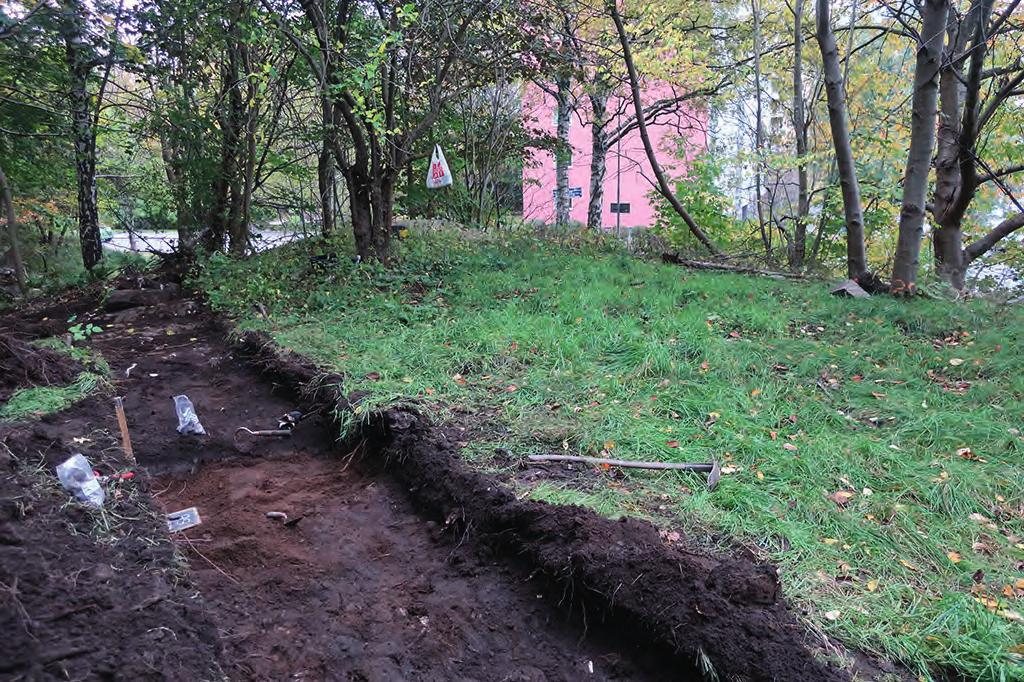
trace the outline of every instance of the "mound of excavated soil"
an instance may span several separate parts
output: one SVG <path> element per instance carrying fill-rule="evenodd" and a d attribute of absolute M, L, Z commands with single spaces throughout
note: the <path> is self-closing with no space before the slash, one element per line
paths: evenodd
<path fill-rule="evenodd" d="M 70 357 L 45 348 L 38 348 L 19 340 L 8 334 L 0 334 L 0 403 L 6 402 L 15 391 L 20 388 L 36 386 L 65 385 L 73 381 L 82 369 L 81 365 Z"/>

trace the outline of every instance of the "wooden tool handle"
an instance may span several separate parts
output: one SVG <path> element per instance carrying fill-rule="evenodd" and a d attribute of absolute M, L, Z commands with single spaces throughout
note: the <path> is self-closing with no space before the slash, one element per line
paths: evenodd
<path fill-rule="evenodd" d="M 134 464 L 135 459 L 127 424 L 122 397 L 115 397 L 115 409 L 121 436 L 123 449 L 128 459 Z"/>

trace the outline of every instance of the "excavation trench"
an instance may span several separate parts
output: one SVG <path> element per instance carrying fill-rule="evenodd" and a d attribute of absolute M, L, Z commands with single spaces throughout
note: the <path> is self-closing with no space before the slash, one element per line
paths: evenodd
<path fill-rule="evenodd" d="M 722 680 L 840 680 L 843 676 L 819 662 L 805 647 L 804 630 L 780 598 L 775 570 L 743 556 L 710 558 L 677 543 L 669 547 L 645 521 L 604 519 L 587 510 L 520 500 L 499 482 L 461 463 L 456 432 L 400 408 L 376 416 L 350 444 L 338 443 L 329 417 L 306 419 L 289 438 L 259 440 L 240 449 L 233 436 L 238 426 L 270 430 L 282 414 L 298 408 L 347 409 L 340 377 L 324 376 L 305 359 L 277 349 L 266 337 L 250 333 L 229 344 L 220 323 L 191 303 L 178 301 L 96 317 L 107 330 L 92 342 L 108 361 L 125 404 L 139 464 L 153 475 L 149 488 L 162 513 L 197 506 L 204 523 L 174 536 L 175 545 L 189 560 L 191 580 L 200 593 L 205 623 L 195 624 L 194 632 L 214 632 L 222 669 L 234 679 L 387 680 L 694 680 L 712 668 Z M 21 444 L 50 442 L 52 460 L 88 427 L 117 431 L 106 400 L 95 399 L 37 425 Z M 171 395 L 188 394 L 208 435 L 179 436 Z"/>

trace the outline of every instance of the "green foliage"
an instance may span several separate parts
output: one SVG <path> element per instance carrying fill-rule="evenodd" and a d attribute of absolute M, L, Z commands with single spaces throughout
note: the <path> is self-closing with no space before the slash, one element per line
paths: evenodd
<path fill-rule="evenodd" d="M 103 222 L 122 229 L 149 230 L 164 230 L 175 227 L 176 213 L 163 162 L 158 150 L 147 144 L 138 144 L 145 136 L 145 120 L 128 116 L 123 109 L 112 108 L 107 110 L 104 120 L 106 125 L 99 131 L 98 140 L 101 178 L 99 182 L 98 192 Z"/>
<path fill-rule="evenodd" d="M 401 244 L 400 261 L 392 270 L 352 265 L 339 244 L 298 244 L 242 262 L 217 257 L 206 264 L 199 279 L 215 306 L 238 316 L 242 327 L 266 329 L 281 343 L 345 374 L 345 391 L 367 393 L 355 419 L 390 401 L 412 401 L 440 418 L 461 418 L 476 434 L 465 454 L 480 467 L 518 467 L 526 454 L 561 452 L 671 461 L 722 461 L 728 471 L 716 492 L 707 493 L 696 475 L 631 472 L 624 479 L 593 471 L 577 482 L 517 483 L 525 496 L 590 505 L 609 515 L 629 513 L 692 531 L 694 539 L 724 532 L 781 566 L 784 590 L 815 626 L 866 652 L 901 660 L 927 679 L 939 667 L 972 680 L 1020 680 L 1020 667 L 1008 650 L 1021 642 L 1022 628 L 1008 613 L 1021 611 L 1000 590 L 1021 575 L 1024 491 L 1019 406 L 1024 395 L 1023 314 L 1018 308 L 879 297 L 859 301 L 829 297 L 822 286 L 690 271 L 638 260 L 602 243 L 578 243 L 563 247 L 520 237 L 485 238 L 473 233 L 415 234 Z M 309 259 L 323 253 L 339 255 L 336 265 L 322 268 Z M 840 490 L 856 493 L 842 506 L 826 497 Z M 514 453 L 513 464 L 493 459 L 496 446 Z M 257 301 L 266 308 L 268 320 L 253 314 Z"/>
<path fill-rule="evenodd" d="M 688 160 L 687 175 L 677 181 L 675 187 L 676 196 L 698 225 L 718 243 L 733 246 L 743 239 L 745 230 L 742 223 L 733 219 L 730 200 L 720 188 L 721 162 L 705 152 Z M 650 195 L 656 206 L 657 217 L 654 232 L 663 237 L 675 251 L 694 251 L 704 249 L 693 236 L 685 223 L 674 210 L 669 202 L 655 192 Z M 685 159 L 685 149 L 679 155 Z"/>
<path fill-rule="evenodd" d="M 76 323 L 69 327 L 68 331 L 72 336 L 73 340 L 79 342 L 84 341 L 94 334 L 102 332 L 102 327 L 89 323 Z M 67 320 L 71 323 L 76 321 L 77 316 L 73 316 Z"/>
<path fill-rule="evenodd" d="M 446 106 L 435 126 L 432 141 L 441 144 L 453 175 L 454 184 L 439 191 L 426 188 L 422 180 L 427 174 L 429 156 L 412 163 L 412 183 L 398 200 L 401 212 L 408 216 L 448 219 L 467 226 L 489 227 L 506 222 L 522 209 L 522 177 L 525 147 L 550 146 L 550 142 L 526 126 L 519 105 L 520 87 L 503 81 L 469 93 Z"/>
<path fill-rule="evenodd" d="M 817 264 L 824 272 L 843 272 L 846 267 L 846 223 L 840 187 L 836 184 L 827 188 L 823 193 L 821 209 L 822 213 L 816 217 L 815 229 L 824 229 Z M 863 212 L 865 239 L 875 263 L 882 263 L 891 249 L 892 235 L 891 228 L 894 223 L 894 211 L 899 212 L 898 196 L 894 202 L 881 200 L 876 197 L 863 206 Z"/>

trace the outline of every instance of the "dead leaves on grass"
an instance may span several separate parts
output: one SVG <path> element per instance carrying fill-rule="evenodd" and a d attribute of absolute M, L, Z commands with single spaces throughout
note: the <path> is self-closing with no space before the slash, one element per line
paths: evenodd
<path fill-rule="evenodd" d="M 1024 623 L 1024 615 L 1012 607 L 1011 601 L 1015 602 L 1024 596 L 1024 578 L 1020 578 L 1003 586 L 997 593 L 990 591 L 989 587 L 983 583 L 978 583 L 972 586 L 971 593 L 976 602 L 995 615 L 1013 622 Z"/>
<path fill-rule="evenodd" d="M 933 370 L 930 369 L 925 373 L 930 381 L 940 386 L 943 391 L 960 395 L 965 394 L 970 388 L 972 384 L 968 381 L 951 379 Z"/>
<path fill-rule="evenodd" d="M 987 463 L 987 460 L 984 459 L 975 454 L 969 447 L 964 447 L 957 450 L 956 454 L 960 457 L 967 460 L 972 461 L 983 463 Z"/>
<path fill-rule="evenodd" d="M 840 509 L 844 509 L 855 496 L 856 492 L 845 490 L 839 490 L 826 497 L 836 504 Z"/>

